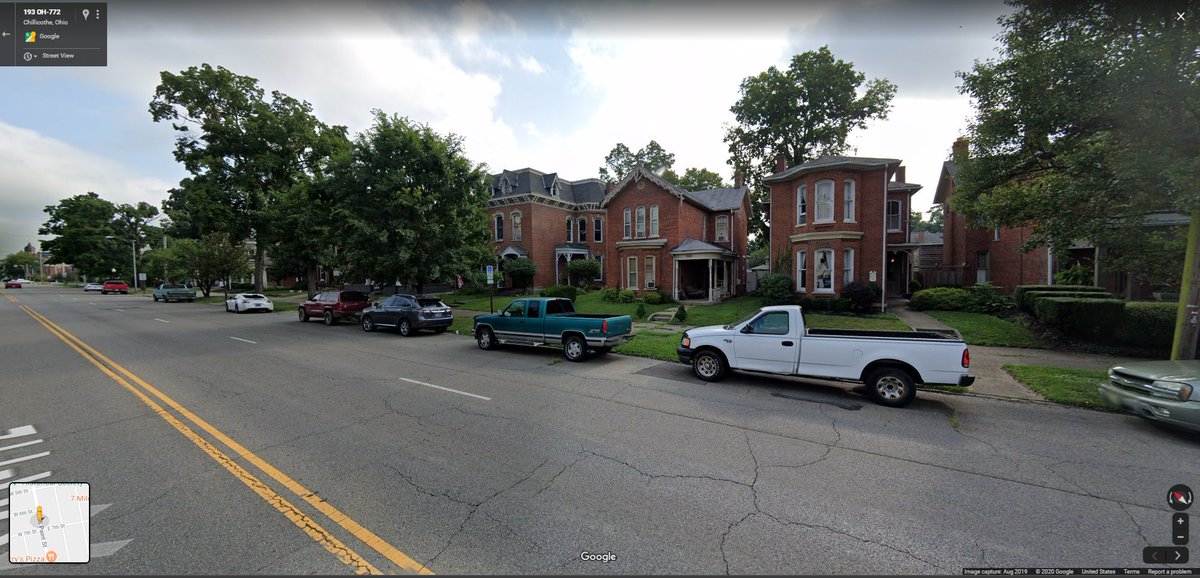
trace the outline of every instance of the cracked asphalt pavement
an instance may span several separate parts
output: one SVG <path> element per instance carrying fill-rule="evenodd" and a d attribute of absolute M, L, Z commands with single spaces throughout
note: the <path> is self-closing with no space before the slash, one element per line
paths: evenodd
<path fill-rule="evenodd" d="M 365 333 L 355 324 L 300 323 L 292 310 L 237 316 L 219 305 L 153 302 L 147 298 L 32 286 L 8 293 L 167 395 L 396 549 L 436 573 L 705 574 L 959 574 L 965 566 L 1140 567 L 1143 546 L 1170 546 L 1167 488 L 1179 482 L 1200 488 L 1200 438 L 1124 415 L 923 391 L 908 409 L 889 409 L 872 404 L 854 385 L 738 373 L 717 384 L 698 381 L 684 365 L 610 354 L 580 363 L 554 363 L 558 351 L 508 348 L 483 352 L 465 335 Z M 82 566 L 0 567 L 0 573 L 192 573 L 335 574 L 355 571 L 121 387 L 8 300 L 0 300 L 1 431 L 30 424 L 51 455 L 16 467 L 16 478 L 52 469 L 51 481 L 90 481 L 93 502 L 113 504 L 91 518 L 93 543 L 132 539 L 120 551 Z M 246 457 L 226 450 L 235 461 L 383 573 L 406 571 L 374 546 L 279 483 Z"/>

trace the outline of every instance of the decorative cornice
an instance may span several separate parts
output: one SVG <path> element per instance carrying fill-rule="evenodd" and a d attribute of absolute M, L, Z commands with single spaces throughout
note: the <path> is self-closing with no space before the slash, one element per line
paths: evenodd
<path fill-rule="evenodd" d="M 660 238 L 656 239 L 642 239 L 619 241 L 615 244 L 617 249 L 651 247 L 661 247 L 665 246 L 667 242 L 667 238 Z"/>
<path fill-rule="evenodd" d="M 861 240 L 865 234 L 863 231 L 824 231 L 820 232 L 803 233 L 792 235 L 788 238 L 792 242 L 798 242 L 818 240 Z"/>

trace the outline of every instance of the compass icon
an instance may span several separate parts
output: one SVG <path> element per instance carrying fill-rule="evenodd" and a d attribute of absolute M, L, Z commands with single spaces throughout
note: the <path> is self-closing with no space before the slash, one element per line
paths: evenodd
<path fill-rule="evenodd" d="M 1168 494 L 1168 504 L 1173 510 L 1180 511 L 1187 510 L 1192 504 L 1194 500 L 1194 495 L 1192 491 L 1188 486 L 1182 484 L 1178 484 L 1171 487 Z"/>

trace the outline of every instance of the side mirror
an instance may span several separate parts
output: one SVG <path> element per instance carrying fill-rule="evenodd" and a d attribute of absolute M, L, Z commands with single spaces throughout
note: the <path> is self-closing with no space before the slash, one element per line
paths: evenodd
<path fill-rule="evenodd" d="M 749 324 L 745 326 L 740 330 L 740 333 L 746 334 L 750 334 L 754 333 L 753 327 Z"/>

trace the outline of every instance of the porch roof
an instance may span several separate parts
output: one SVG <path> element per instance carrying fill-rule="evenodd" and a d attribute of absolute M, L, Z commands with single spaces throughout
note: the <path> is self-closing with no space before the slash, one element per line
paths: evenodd
<path fill-rule="evenodd" d="M 509 245 L 499 253 L 500 256 L 515 255 L 522 257 L 528 257 L 528 251 L 523 248 L 512 245 Z"/>
<path fill-rule="evenodd" d="M 585 254 L 589 253 L 589 249 L 586 244 L 572 243 L 565 243 L 555 246 L 555 250 L 556 254 L 560 254 L 581 253 Z"/>
<path fill-rule="evenodd" d="M 734 252 L 729 249 L 703 241 L 687 238 L 682 244 L 670 250 L 671 255 L 679 255 L 705 253 L 717 253 L 726 256 L 734 256 Z"/>

